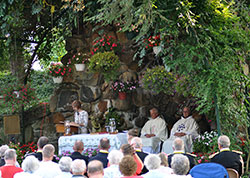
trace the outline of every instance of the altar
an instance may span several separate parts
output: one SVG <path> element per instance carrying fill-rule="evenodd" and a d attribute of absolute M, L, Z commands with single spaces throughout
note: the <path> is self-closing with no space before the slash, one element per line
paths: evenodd
<path fill-rule="evenodd" d="M 110 141 L 110 150 L 116 149 L 119 150 L 121 145 L 124 144 L 128 143 L 127 141 L 127 137 L 126 133 L 108 134 L 80 134 L 68 136 L 61 136 L 58 140 L 58 151 L 59 155 L 63 153 L 62 152 L 68 151 L 73 152 L 73 148 L 75 141 L 80 140 L 84 143 L 84 150 L 88 148 L 98 148 L 99 143 L 100 139 L 104 138 L 105 137 L 109 139 Z"/>

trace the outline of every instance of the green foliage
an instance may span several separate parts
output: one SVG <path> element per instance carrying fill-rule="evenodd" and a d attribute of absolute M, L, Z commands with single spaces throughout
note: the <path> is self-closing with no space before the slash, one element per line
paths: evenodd
<path fill-rule="evenodd" d="M 157 94 L 161 92 L 167 94 L 173 94 L 175 78 L 173 74 L 171 72 L 167 72 L 165 68 L 162 66 L 157 66 L 151 69 L 148 68 L 144 74 L 142 80 L 142 84 L 145 89 L 152 91 L 152 92 Z"/>
<path fill-rule="evenodd" d="M 51 78 L 46 72 L 40 71 L 32 71 L 32 73 L 31 77 L 28 82 L 31 88 L 35 88 L 35 92 L 34 96 L 36 96 L 36 99 L 31 99 L 31 100 L 28 104 L 24 105 L 27 107 L 23 108 L 26 110 L 40 102 L 48 102 L 50 98 L 53 93 L 55 87 L 56 87 L 53 83 L 52 79 Z M 7 86 L 10 84 L 14 86 L 17 81 L 15 77 L 13 76 L 8 72 L 6 73 L 0 73 L 0 86 L 2 87 Z M 4 104 L 2 99 L 0 99 L 0 115 L 13 113 L 12 112 L 12 107 L 8 105 Z"/>
<path fill-rule="evenodd" d="M 80 52 L 79 52 L 75 54 L 74 54 L 71 59 L 70 58 L 68 64 L 85 64 L 89 62 L 89 56 L 86 54 L 84 54 Z"/>
<path fill-rule="evenodd" d="M 121 117 L 121 115 L 117 113 L 117 109 L 113 107 L 109 107 L 107 113 L 106 111 L 104 116 L 106 120 L 106 123 L 104 124 L 109 125 L 109 122 L 111 118 L 114 118 L 116 123 L 116 127 L 118 130 L 120 126 L 121 127 L 124 121 Z"/>
<path fill-rule="evenodd" d="M 120 62 L 118 56 L 114 54 L 113 50 L 112 52 L 108 52 L 98 53 L 94 54 L 90 59 L 89 65 L 88 66 L 91 72 L 99 72 L 103 74 L 106 81 L 107 80 L 115 80 L 118 74 L 117 70 L 120 66 Z"/>

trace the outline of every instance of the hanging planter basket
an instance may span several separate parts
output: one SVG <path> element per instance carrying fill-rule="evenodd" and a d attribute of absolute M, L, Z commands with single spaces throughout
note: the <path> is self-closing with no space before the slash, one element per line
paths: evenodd
<path fill-rule="evenodd" d="M 62 83 L 63 79 L 63 77 L 53 77 L 54 84 L 55 83 Z"/>
<path fill-rule="evenodd" d="M 75 64 L 76 71 L 84 71 L 85 67 L 85 64 Z"/>
<path fill-rule="evenodd" d="M 118 96 L 120 100 L 125 100 L 126 98 L 126 93 L 124 92 L 120 92 L 119 91 Z"/>

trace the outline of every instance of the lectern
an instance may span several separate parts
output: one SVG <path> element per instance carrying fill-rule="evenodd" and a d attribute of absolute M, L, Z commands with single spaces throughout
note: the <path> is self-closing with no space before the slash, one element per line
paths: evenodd
<path fill-rule="evenodd" d="M 70 136 L 68 135 L 78 134 L 78 129 L 79 125 L 74 123 L 67 123 L 61 122 L 57 124 L 56 125 L 56 132 L 59 133 L 64 133 L 64 136 Z"/>

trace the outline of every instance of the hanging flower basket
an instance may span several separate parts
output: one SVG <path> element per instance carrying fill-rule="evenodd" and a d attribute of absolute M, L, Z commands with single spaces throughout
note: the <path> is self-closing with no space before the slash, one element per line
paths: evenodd
<path fill-rule="evenodd" d="M 126 98 L 126 92 L 120 92 L 119 91 L 118 96 L 120 100 L 125 100 Z"/>
<path fill-rule="evenodd" d="M 84 71 L 85 67 L 85 64 L 75 64 L 76 71 Z"/>
<path fill-rule="evenodd" d="M 63 77 L 53 77 L 54 84 L 55 83 L 62 83 L 63 79 Z"/>

